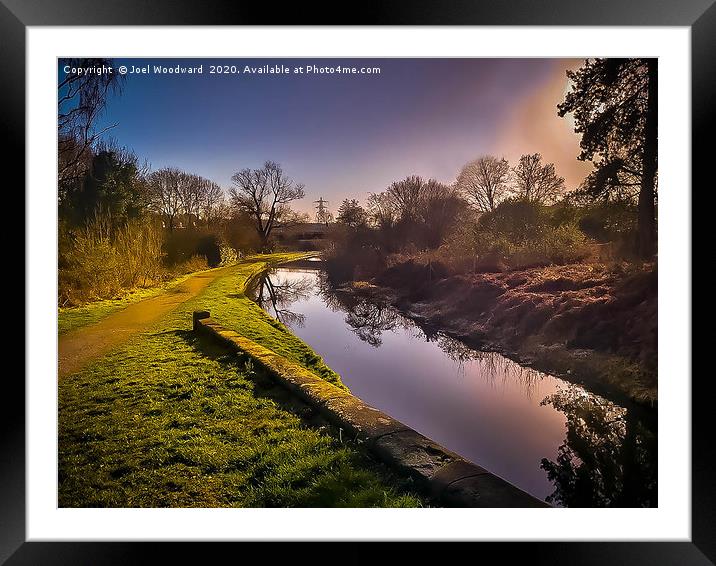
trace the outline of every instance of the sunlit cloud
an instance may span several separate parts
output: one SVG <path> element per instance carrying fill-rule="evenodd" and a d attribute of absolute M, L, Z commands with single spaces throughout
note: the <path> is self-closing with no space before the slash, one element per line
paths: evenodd
<path fill-rule="evenodd" d="M 512 116 L 506 122 L 492 149 L 492 153 L 505 157 L 512 162 L 516 162 L 522 154 L 541 152 L 546 162 L 554 163 L 559 174 L 564 177 L 568 189 L 576 188 L 591 170 L 592 164 L 578 161 L 580 135 L 574 133 L 574 122 L 570 114 L 561 119 L 557 114 L 557 104 L 561 102 L 569 88 L 569 82 L 566 76 L 566 70 L 578 68 L 584 60 L 556 60 L 552 73 L 545 77 L 543 82 L 531 92 L 526 93 L 511 111 Z"/>

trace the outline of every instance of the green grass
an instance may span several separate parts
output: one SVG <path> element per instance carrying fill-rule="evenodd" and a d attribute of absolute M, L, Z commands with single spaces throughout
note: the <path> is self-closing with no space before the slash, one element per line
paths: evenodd
<path fill-rule="evenodd" d="M 193 274 L 189 273 L 155 286 L 133 289 L 116 298 L 95 301 L 79 306 L 63 308 L 58 308 L 58 335 L 95 323 L 109 315 L 139 301 L 156 296 L 162 293 L 185 280 Z"/>
<path fill-rule="evenodd" d="M 223 325 L 293 361 L 297 362 L 326 380 L 340 387 L 345 388 L 338 375 L 325 364 L 320 356 L 294 334 L 284 325 L 268 315 L 253 301 L 245 295 L 246 287 L 254 277 L 258 275 L 270 265 L 300 257 L 304 254 L 272 254 L 268 256 L 257 256 L 231 268 L 229 275 L 216 281 L 199 297 L 193 303 L 197 310 L 205 309 L 210 311 L 212 318 Z"/>
<path fill-rule="evenodd" d="M 206 338 L 198 338 L 190 331 L 192 310 L 207 307 L 220 322 L 247 334 L 253 333 L 293 359 L 334 375 L 322 362 L 307 358 L 311 351 L 296 338 L 291 340 L 284 329 L 273 325 L 270 318 L 246 304 L 242 289 L 247 277 L 258 268 L 255 262 L 245 262 L 208 286 L 202 294 L 184 304 L 149 329 L 80 372 L 59 382 L 59 506 L 64 507 L 256 507 L 289 506 L 310 507 L 421 506 L 421 499 L 412 493 L 412 485 L 370 458 L 360 445 L 343 439 L 309 407 L 296 400 L 244 360 Z M 237 297 L 224 295 L 229 290 Z"/>

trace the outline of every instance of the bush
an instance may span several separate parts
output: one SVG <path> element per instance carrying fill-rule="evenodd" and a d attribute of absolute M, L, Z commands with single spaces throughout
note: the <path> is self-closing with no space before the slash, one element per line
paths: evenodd
<path fill-rule="evenodd" d="M 573 263 L 585 259 L 590 253 L 586 236 L 576 224 L 577 213 L 561 205 L 549 207 L 532 202 L 517 200 L 509 200 L 500 204 L 495 211 L 483 214 L 476 223 L 461 226 L 452 233 L 438 252 L 451 270 L 456 273 L 474 271 L 490 272 L 549 265 Z"/>
<path fill-rule="evenodd" d="M 370 279 L 385 269 L 385 256 L 377 243 L 380 236 L 378 231 L 365 227 L 352 228 L 345 226 L 339 226 L 332 232 L 330 248 L 326 250 L 324 257 L 324 266 L 329 278 L 336 283 L 352 280 L 361 280 Z"/>
<path fill-rule="evenodd" d="M 612 242 L 619 242 L 633 239 L 636 233 L 637 223 L 637 209 L 634 204 L 623 202 L 602 202 L 591 204 L 581 209 L 581 215 L 578 221 L 580 229 L 587 235 L 599 243 Z"/>
<path fill-rule="evenodd" d="M 162 266 L 162 230 L 158 223 L 148 220 L 131 220 L 118 228 L 112 229 L 111 218 L 97 216 L 84 227 L 76 230 L 61 229 L 59 236 L 58 288 L 60 304 L 76 304 L 89 300 L 112 297 L 123 290 L 147 285 L 164 277 L 164 270 Z"/>
<path fill-rule="evenodd" d="M 220 253 L 220 259 L 219 266 L 226 266 L 231 265 L 239 261 L 241 255 L 234 248 L 226 243 L 221 243 L 219 251 Z"/>
<path fill-rule="evenodd" d="M 578 262 L 588 257 L 589 251 L 586 245 L 586 237 L 575 225 L 569 224 L 555 227 L 551 226 L 542 227 L 533 240 L 529 241 L 515 249 L 508 261 L 510 267 L 514 269 L 554 264 L 561 265 Z"/>
<path fill-rule="evenodd" d="M 238 260 L 237 248 L 228 241 L 224 235 L 204 229 L 205 230 L 176 230 L 167 234 L 164 248 L 166 255 L 165 263 L 169 268 L 186 262 L 196 255 L 205 257 L 208 267 L 215 267 L 232 263 Z"/>
<path fill-rule="evenodd" d="M 542 226 L 548 222 L 548 216 L 547 207 L 531 201 L 510 199 L 499 204 L 494 211 L 483 214 L 478 221 L 477 230 L 481 233 L 487 233 L 497 239 L 519 245 L 536 238 Z"/>
<path fill-rule="evenodd" d="M 163 249 L 165 253 L 165 265 L 169 267 L 175 266 L 189 260 L 194 256 L 198 254 L 199 241 L 201 237 L 201 233 L 188 229 L 176 229 L 165 234 L 165 239 Z"/>

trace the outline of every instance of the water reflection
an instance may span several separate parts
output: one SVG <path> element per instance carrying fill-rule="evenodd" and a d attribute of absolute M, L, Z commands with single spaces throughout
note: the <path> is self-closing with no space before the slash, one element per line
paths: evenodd
<path fill-rule="evenodd" d="M 458 340 L 429 328 L 419 326 L 402 315 L 381 296 L 361 296 L 349 291 L 332 289 L 326 277 L 321 277 L 318 290 L 326 305 L 333 310 L 346 313 L 344 320 L 358 338 L 376 348 L 382 345 L 382 333 L 400 328 L 410 333 L 413 337 L 429 342 L 435 342 L 451 361 L 455 363 L 458 375 L 464 375 L 469 364 L 476 364 L 480 366 L 478 373 L 494 386 L 498 385 L 501 380 L 504 385 L 506 380 L 517 380 L 524 386 L 525 394 L 530 398 L 535 385 L 543 374 L 531 368 L 520 366 L 497 352 L 476 350 Z"/>
<path fill-rule="evenodd" d="M 307 299 L 314 290 L 313 278 L 309 275 L 303 278 L 289 277 L 281 277 L 274 270 L 265 272 L 258 277 L 249 293 L 254 301 L 263 309 L 280 321 L 290 327 L 302 327 L 305 323 L 305 316 L 301 313 L 293 311 L 289 307 L 298 301 Z"/>
<path fill-rule="evenodd" d="M 656 455 L 657 451 L 656 435 L 635 417 L 635 409 L 628 410 L 576 386 L 570 385 L 543 399 L 541 405 L 550 405 L 566 416 L 567 431 L 565 441 L 559 446 L 556 459 L 543 458 L 540 466 L 554 485 L 556 490 L 546 498 L 548 502 L 562 506 L 577 507 L 632 507 L 655 506 L 657 501 Z"/>
<path fill-rule="evenodd" d="M 497 352 L 477 350 L 471 348 L 462 342 L 446 335 L 438 333 L 437 338 L 437 343 L 441 350 L 446 354 L 448 358 L 455 362 L 460 372 L 464 373 L 469 366 L 477 364 L 480 368 L 477 372 L 492 387 L 505 386 L 519 382 L 526 397 L 531 399 L 539 383 L 545 375 L 537 370 L 516 363 Z"/>
<path fill-rule="evenodd" d="M 328 307 L 335 311 L 341 311 L 345 313 L 345 322 L 360 340 L 376 348 L 382 346 L 382 333 L 393 330 L 403 322 L 398 312 L 394 309 L 384 300 L 377 298 L 369 300 L 365 298 L 360 298 L 351 293 L 344 291 L 332 291 L 324 280 L 320 287 L 321 296 Z"/>
<path fill-rule="evenodd" d="M 554 505 L 574 507 L 655 506 L 657 502 L 657 444 L 655 416 L 632 405 L 619 405 L 560 379 L 520 365 L 498 353 L 475 350 L 464 343 L 404 317 L 377 293 L 358 293 L 334 289 L 315 271 L 289 271 L 281 268 L 257 281 L 254 297 L 268 313 L 296 329 L 296 333 L 314 347 L 357 395 L 448 447 Z"/>

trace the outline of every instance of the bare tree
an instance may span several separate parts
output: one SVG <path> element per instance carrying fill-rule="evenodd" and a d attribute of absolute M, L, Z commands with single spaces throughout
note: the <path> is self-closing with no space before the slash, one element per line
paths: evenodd
<path fill-rule="evenodd" d="M 464 166 L 457 179 L 456 187 L 470 204 L 481 212 L 491 212 L 509 194 L 510 166 L 506 159 L 499 159 L 490 155 L 480 157 Z"/>
<path fill-rule="evenodd" d="M 100 131 L 95 131 L 95 122 L 105 107 L 109 93 L 121 91 L 125 77 L 116 73 L 69 73 L 58 83 L 58 180 L 61 191 L 69 183 L 82 177 L 87 170 L 91 155 L 91 149 L 102 133 L 113 126 L 110 126 Z M 75 68 L 98 68 L 111 67 L 112 59 L 74 59 L 61 59 L 60 64 Z"/>
<path fill-rule="evenodd" d="M 393 182 L 385 191 L 387 198 L 401 220 L 415 220 L 419 217 L 422 206 L 424 181 L 421 177 L 412 175 L 400 181 Z"/>
<path fill-rule="evenodd" d="M 519 197 L 529 201 L 545 204 L 554 203 L 565 188 L 564 178 L 556 175 L 554 163 L 542 164 L 542 154 L 536 153 L 521 156 L 518 165 L 513 168 L 514 179 L 516 192 Z"/>
<path fill-rule="evenodd" d="M 289 203 L 304 197 L 304 185 L 296 183 L 285 174 L 279 164 L 268 160 L 261 169 L 244 169 L 235 173 L 232 177 L 233 186 L 229 192 L 232 205 L 238 210 L 249 214 L 254 221 L 256 231 L 263 247 L 267 247 L 272 230 L 285 219 L 292 216 L 293 212 L 289 207 Z"/>
<path fill-rule="evenodd" d="M 203 179 L 197 175 L 180 172 L 178 180 L 178 188 L 180 203 L 186 226 L 193 226 L 198 221 L 201 205 L 203 188 L 204 188 Z"/>
<path fill-rule="evenodd" d="M 202 179 L 202 187 L 200 195 L 200 213 L 207 226 L 216 221 L 222 215 L 222 206 L 224 203 L 224 193 L 222 188 L 216 183 L 207 179 Z"/>
<path fill-rule="evenodd" d="M 429 179 L 422 187 L 421 195 L 420 220 L 423 226 L 422 242 L 429 247 L 438 247 L 446 235 L 459 220 L 467 206 L 465 201 L 454 187 L 446 185 L 434 179 Z"/>
<path fill-rule="evenodd" d="M 371 193 L 367 200 L 367 204 L 370 223 L 376 227 L 382 229 L 388 229 L 393 227 L 398 220 L 395 209 L 385 191 L 378 193 Z"/>
<path fill-rule="evenodd" d="M 183 209 L 180 188 L 181 177 L 184 173 L 175 168 L 165 168 L 153 172 L 149 175 L 148 180 L 150 193 L 153 206 L 158 213 L 162 216 L 166 227 L 173 231 L 177 218 L 181 213 Z"/>

